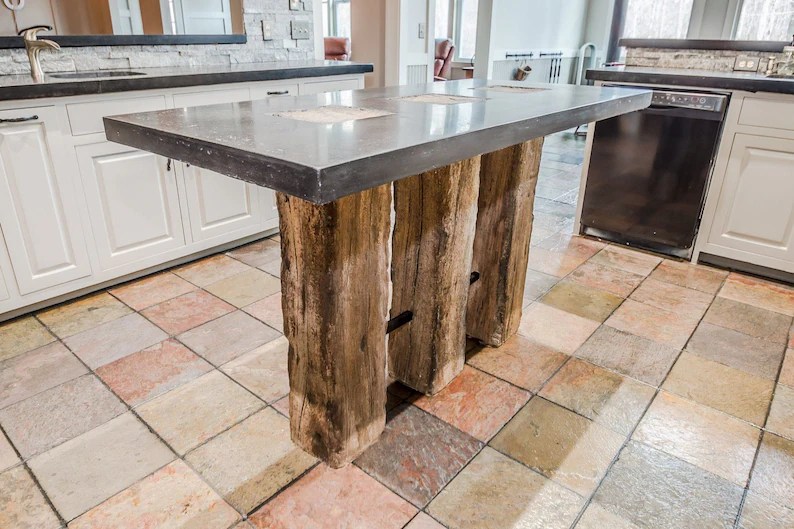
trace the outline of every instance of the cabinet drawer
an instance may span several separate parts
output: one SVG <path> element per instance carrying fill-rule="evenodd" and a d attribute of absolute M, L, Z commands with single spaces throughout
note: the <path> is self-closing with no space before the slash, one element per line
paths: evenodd
<path fill-rule="evenodd" d="M 304 83 L 301 87 L 301 94 L 305 95 L 310 94 L 317 94 L 329 92 L 348 90 L 354 90 L 359 88 L 359 83 L 358 79 L 344 79 L 340 80 L 310 82 Z"/>
<path fill-rule="evenodd" d="M 254 100 L 277 96 L 285 96 L 289 95 L 294 96 L 299 94 L 298 84 L 276 84 L 264 83 L 260 85 L 251 86 L 251 99 Z"/>
<path fill-rule="evenodd" d="M 743 104 L 738 124 L 760 127 L 781 129 L 788 130 L 794 130 L 794 102 L 754 98 L 746 98 Z"/>
<path fill-rule="evenodd" d="M 67 108 L 72 134 L 76 136 L 104 132 L 102 117 L 123 114 L 160 110 L 167 108 L 165 95 L 147 97 L 68 104 Z"/>

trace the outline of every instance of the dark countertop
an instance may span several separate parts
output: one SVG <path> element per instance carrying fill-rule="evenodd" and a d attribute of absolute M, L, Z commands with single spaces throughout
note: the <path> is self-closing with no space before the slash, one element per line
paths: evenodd
<path fill-rule="evenodd" d="M 653 85 L 667 85 L 732 90 L 739 90 L 751 92 L 763 92 L 787 94 L 794 94 L 794 79 L 770 78 L 756 73 L 664 68 L 630 67 L 602 67 L 588 70 L 586 75 L 587 79 L 600 81 L 634 83 Z"/>
<path fill-rule="evenodd" d="M 338 61 L 299 61 L 294 62 L 268 62 L 231 65 L 147 68 L 132 68 L 131 71 L 142 73 L 146 75 L 67 79 L 54 77 L 49 73 L 43 83 L 35 83 L 29 75 L 0 75 L 0 101 L 81 95 L 206 85 L 243 82 L 294 79 L 298 78 L 368 73 L 373 71 L 373 66 L 369 64 Z M 107 70 L 108 75 L 112 75 L 113 70 Z"/>
<path fill-rule="evenodd" d="M 114 141 L 202 167 L 317 203 L 324 203 L 431 169 L 583 124 L 642 109 L 650 104 L 651 92 L 642 90 L 561 85 L 526 84 L 502 81 L 463 80 L 429 84 L 349 91 L 298 97 L 280 97 L 263 100 L 159 111 L 104 118 L 107 138 Z M 301 121 L 276 115 L 283 112 L 311 109 L 328 106 L 356 107 L 390 112 L 384 116 L 332 124 Z M 473 98 L 457 104 L 411 102 L 400 98 L 426 94 L 454 95 Z M 538 87 L 542 90 L 514 92 L 488 87 L 509 86 Z"/>

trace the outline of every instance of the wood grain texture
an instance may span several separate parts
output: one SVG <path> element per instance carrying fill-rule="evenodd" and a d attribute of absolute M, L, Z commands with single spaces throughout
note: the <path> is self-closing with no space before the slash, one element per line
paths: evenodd
<path fill-rule="evenodd" d="M 389 247 L 391 220 L 391 186 L 385 185 L 322 206 L 282 194 L 277 194 L 282 250 L 282 298 L 284 318 L 284 332 L 289 342 L 290 418 L 292 440 L 305 450 L 336 468 L 347 464 L 377 440 L 385 425 L 386 324 L 389 305 Z"/>
<path fill-rule="evenodd" d="M 473 284 L 469 293 L 466 326 L 467 334 L 487 345 L 499 346 L 516 333 L 521 319 L 524 289 L 533 219 L 533 205 L 544 138 L 540 138 L 484 155 L 481 164 L 478 214 L 472 266 L 472 270 L 480 273 L 480 280 Z"/>
<path fill-rule="evenodd" d="M 392 267 L 393 298 L 391 310 L 392 318 L 406 311 L 413 311 L 413 321 L 389 334 L 389 368 L 391 376 L 423 394 L 433 394 L 439 391 L 461 372 L 465 359 L 465 315 L 471 269 L 472 247 L 477 215 L 477 199 L 479 184 L 480 157 L 475 157 L 394 183 L 395 215 Z"/>

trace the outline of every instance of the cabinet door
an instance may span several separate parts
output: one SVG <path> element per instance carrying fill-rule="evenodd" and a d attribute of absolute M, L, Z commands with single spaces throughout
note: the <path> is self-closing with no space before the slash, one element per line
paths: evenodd
<path fill-rule="evenodd" d="M 109 142 L 77 146 L 77 155 L 100 264 L 104 271 L 138 261 L 184 246 L 185 240 L 180 214 L 175 172 L 171 163 L 157 155 Z"/>
<path fill-rule="evenodd" d="M 21 122 L 0 124 L 0 222 L 4 235 L 20 293 L 24 295 L 89 275 L 91 271 L 77 206 L 74 185 L 74 175 L 68 173 L 69 164 L 65 153 L 56 113 L 53 107 L 0 111 L 0 119 L 36 118 Z"/>
<path fill-rule="evenodd" d="M 761 257 L 755 264 L 770 266 L 762 257 L 778 259 L 794 264 L 794 140 L 737 134 L 734 139 L 725 177 L 719 198 L 714 224 L 708 241 Z"/>
<path fill-rule="evenodd" d="M 2 255 L 6 253 L 6 248 L 4 242 L 2 238 L 2 234 L 0 232 L 0 302 L 8 300 L 10 296 L 7 280 L 6 280 L 3 268 L 5 258 L 8 255 Z"/>

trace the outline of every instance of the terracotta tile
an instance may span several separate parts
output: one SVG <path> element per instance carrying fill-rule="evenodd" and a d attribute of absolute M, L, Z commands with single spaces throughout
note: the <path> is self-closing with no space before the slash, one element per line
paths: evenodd
<path fill-rule="evenodd" d="M 590 419 L 619 433 L 629 434 L 637 423 L 655 394 L 654 388 L 580 360 L 572 358 L 544 387 L 540 394 L 543 397 Z"/>
<path fill-rule="evenodd" d="M 528 265 L 530 269 L 560 278 L 565 277 L 586 261 L 588 257 L 579 255 L 562 252 L 557 252 L 536 246 L 531 246 L 529 254 L 529 260 Z"/>
<path fill-rule="evenodd" d="M 765 433 L 758 454 L 749 488 L 753 492 L 780 504 L 789 506 L 794 505 L 794 442 L 770 433 Z"/>
<path fill-rule="evenodd" d="M 286 396 L 271 404 L 274 410 L 278 411 L 280 413 L 285 417 L 289 417 L 289 395 Z"/>
<path fill-rule="evenodd" d="M 530 269 L 527 270 L 523 296 L 525 305 L 532 301 L 534 301 L 540 297 L 553 287 L 559 280 L 560 278 Z"/>
<path fill-rule="evenodd" d="M 20 462 L 20 460 L 17 454 L 11 444 L 3 433 L 0 431 L 0 473 L 14 466 Z"/>
<path fill-rule="evenodd" d="M 446 529 L 441 524 L 428 515 L 420 511 L 417 515 L 408 525 L 406 525 L 404 529 Z"/>
<path fill-rule="evenodd" d="M 614 245 L 610 245 L 594 256 L 589 262 L 613 267 L 645 277 L 651 273 L 662 260 L 661 258 L 635 250 Z"/>
<path fill-rule="evenodd" d="M 768 310 L 781 313 L 790 316 L 794 316 L 794 289 L 781 284 L 750 277 L 735 273 L 731 273 L 719 293 L 720 296 Z"/>
<path fill-rule="evenodd" d="M 680 349 L 685 345 L 698 323 L 699 317 L 687 317 L 681 314 L 664 310 L 628 299 L 620 306 L 605 323 L 613 328 Z"/>
<path fill-rule="evenodd" d="M 541 298 L 541 303 L 600 323 L 607 319 L 612 312 L 622 303 L 623 299 L 618 296 L 571 281 L 563 280 L 555 285 L 552 289 Z"/>
<path fill-rule="evenodd" d="M 251 269 L 206 286 L 206 290 L 237 307 L 244 307 L 280 291 L 281 285 L 280 280 L 258 269 Z"/>
<path fill-rule="evenodd" d="M 282 337 L 259 347 L 223 365 L 221 369 L 237 382 L 262 399 L 270 403 L 282 398 L 289 393 L 288 366 L 288 354 L 289 344 L 286 337 Z"/>
<path fill-rule="evenodd" d="M 597 322 L 557 309 L 541 303 L 534 303 L 524 310 L 518 333 L 525 337 L 550 349 L 568 354 L 571 354 L 579 348 L 599 326 Z"/>
<path fill-rule="evenodd" d="M 40 347 L 55 341 L 55 337 L 50 334 L 44 326 L 35 319 L 31 317 L 23 318 L 0 324 L 0 361 L 7 360 L 20 354 Z"/>
<path fill-rule="evenodd" d="M 779 382 L 792 388 L 794 388 L 794 349 L 790 348 L 786 352 L 785 358 L 779 377 Z"/>
<path fill-rule="evenodd" d="M 175 269 L 174 272 L 184 279 L 200 287 L 204 287 L 210 284 L 243 272 L 251 269 L 249 266 L 237 260 L 224 255 L 219 254 L 196 261 Z"/>
<path fill-rule="evenodd" d="M 282 296 L 279 291 L 258 301 L 248 306 L 243 308 L 244 311 L 277 330 L 283 332 Z"/>
<path fill-rule="evenodd" d="M 616 514 L 610 512 L 592 501 L 575 527 L 577 529 L 641 529 L 640 526 L 633 523 Z"/>
<path fill-rule="evenodd" d="M 280 242 L 269 239 L 265 239 L 236 248 L 225 254 L 236 259 L 252 267 L 260 267 L 271 262 L 280 260 L 281 257 Z"/>
<path fill-rule="evenodd" d="M 486 447 L 433 501 L 427 509 L 432 516 L 451 529 L 567 529 L 575 519 L 584 502 L 579 496 L 490 448 Z"/>
<path fill-rule="evenodd" d="M 264 409 L 218 436 L 189 454 L 187 460 L 226 500 L 242 512 L 249 512 L 301 475 L 315 463 L 315 459 L 292 443 L 289 431 L 289 421 L 271 409 Z"/>
<path fill-rule="evenodd" d="M 593 502 L 613 514 L 642 528 L 650 527 L 662 529 L 725 529 L 733 527 L 739 508 L 743 492 L 741 487 L 686 462 L 640 443 L 630 442 L 623 451 L 594 496 Z M 611 525 L 602 529 L 612 529 Z"/>
<path fill-rule="evenodd" d="M 748 492 L 743 506 L 741 515 L 737 529 L 778 529 L 788 527 L 794 527 L 794 508 L 783 506 L 754 493 Z"/>
<path fill-rule="evenodd" d="M 100 367 L 96 373 L 108 386 L 128 404 L 133 407 L 183 384 L 211 370 L 212 366 L 174 339 L 170 339 Z"/>
<path fill-rule="evenodd" d="M 615 455 L 620 449 L 625 437 L 544 399 L 535 397 L 508 423 L 490 443 L 492 447 L 514 458 L 569 489 L 583 496 L 587 496 L 594 491 Z"/>
<path fill-rule="evenodd" d="M 106 322 L 111 321 L 130 313 L 131 309 L 117 299 L 105 292 L 89 296 L 38 313 L 36 317 L 58 336 L 62 338 L 68 337 Z"/>
<path fill-rule="evenodd" d="M 666 390 L 707 406 L 711 407 L 757 425 L 763 425 L 772 395 L 774 382 L 750 374 L 689 353 L 685 351 L 679 358 L 665 382 L 663 386 Z"/>
<path fill-rule="evenodd" d="M 686 461 L 741 486 L 745 485 L 751 468 L 758 441 L 760 431 L 746 423 L 717 411 L 662 391 L 657 397 L 635 431 L 633 438 Z"/>
<path fill-rule="evenodd" d="M 50 507 L 26 469 L 22 465 L 0 473 L 0 527 L 11 529 L 56 529 L 61 527 L 60 521 Z"/>
<path fill-rule="evenodd" d="M 792 322 L 792 318 L 782 314 L 762 309 L 726 298 L 717 297 L 705 315 L 703 321 L 740 332 L 751 336 L 782 344 L 787 342 L 788 330 Z"/>
<path fill-rule="evenodd" d="M 661 384 L 680 352 L 678 349 L 605 326 L 601 326 L 582 347 L 576 351 L 575 355 L 592 363 L 631 377 L 655 386 Z"/>
<path fill-rule="evenodd" d="M 56 342 L 19 356 L 0 362 L 0 409 L 84 374 L 88 371 L 85 367 L 63 344 Z"/>
<path fill-rule="evenodd" d="M 169 336 L 139 314 L 134 313 L 103 324 L 65 339 L 66 345 L 84 362 L 90 367 L 94 369 L 128 355 L 146 348 L 164 340 Z"/>
<path fill-rule="evenodd" d="M 756 338 L 728 329 L 703 322 L 699 325 L 687 346 L 688 351 L 697 355 L 747 372 L 771 380 L 775 380 L 785 351 L 783 345 Z"/>
<path fill-rule="evenodd" d="M 70 523 L 69 529 L 90 529 L 100 527 L 104 529 L 148 528 L 169 529 L 194 528 L 199 529 L 226 529 L 240 518 L 239 514 L 225 502 L 208 486 L 181 460 L 177 460 L 159 470 L 89 511 Z"/>
<path fill-rule="evenodd" d="M 94 376 L 89 374 L 72 380 L 26 399 L 0 411 L 0 423 L 22 456 L 26 459 L 60 444 L 100 425 L 125 412 L 127 408 Z"/>
<path fill-rule="evenodd" d="M 536 343 L 520 335 L 516 335 L 508 340 L 503 346 L 497 348 L 489 347 L 477 347 L 468 359 L 468 364 L 532 392 L 537 392 L 540 388 L 567 359 L 568 355 L 554 351 Z"/>
<path fill-rule="evenodd" d="M 279 337 L 280 333 L 241 311 L 236 311 L 186 332 L 178 337 L 184 344 L 216 366 L 223 364 L 239 356 Z"/>
<path fill-rule="evenodd" d="M 617 268 L 596 263 L 591 260 L 583 264 L 569 275 L 568 279 L 587 286 L 605 291 L 624 298 L 629 296 L 634 289 L 643 281 L 644 276 L 636 274 Z"/>
<path fill-rule="evenodd" d="M 794 348 L 794 321 L 791 328 L 789 332 L 789 336 L 788 347 L 790 348 Z"/>
<path fill-rule="evenodd" d="M 219 372 L 213 371 L 149 401 L 138 407 L 137 412 L 154 430 L 180 454 L 184 454 L 229 427 L 248 416 L 263 406 L 259 400 Z"/>
<path fill-rule="evenodd" d="M 466 366 L 460 375 L 445 388 L 433 397 L 421 396 L 414 402 L 417 406 L 449 423 L 457 428 L 482 441 L 487 441 L 514 415 L 529 398 L 529 393 L 470 367 Z"/>
<path fill-rule="evenodd" d="M 29 460 L 29 465 L 44 490 L 60 514 L 68 521 L 74 518 L 136 482 L 174 459 L 173 453 L 163 444 L 139 421 L 131 413 L 127 413 Z"/>
<path fill-rule="evenodd" d="M 179 334 L 233 311 L 234 307 L 210 294 L 204 291 L 198 290 L 151 307 L 141 312 L 146 318 L 171 335 Z"/>
<path fill-rule="evenodd" d="M 685 318 L 701 318 L 708 308 L 713 298 L 710 294 L 649 278 L 642 283 L 631 295 L 630 299 L 661 309 L 673 312 Z"/>
<path fill-rule="evenodd" d="M 109 292 L 135 310 L 140 310 L 186 293 L 195 290 L 195 286 L 171 273 L 167 272 L 149 276 L 110 290 Z"/>
<path fill-rule="evenodd" d="M 683 262 L 668 260 L 664 260 L 652 273 L 650 278 L 688 288 L 698 290 L 702 292 L 714 295 L 721 287 L 723 282 L 728 275 L 727 271 L 700 265 Z"/>
<path fill-rule="evenodd" d="M 414 406 L 403 404 L 389 413 L 385 429 L 378 442 L 356 459 L 355 463 L 366 472 L 416 506 L 422 508 L 449 482 L 482 447 L 480 442 Z"/>
<path fill-rule="evenodd" d="M 416 514 L 416 509 L 352 464 L 335 471 L 324 464 L 318 466 L 251 516 L 250 523 L 260 529 L 334 529 L 338 528 L 361 529 L 400 529 Z"/>
<path fill-rule="evenodd" d="M 766 426 L 767 430 L 793 441 L 794 441 L 794 389 L 778 384 L 775 391 Z"/>

